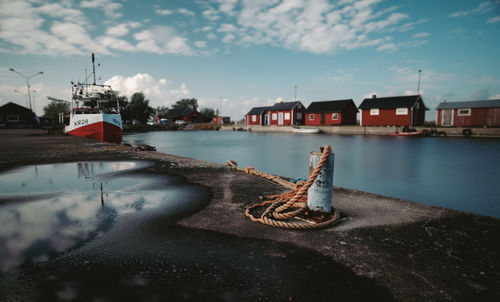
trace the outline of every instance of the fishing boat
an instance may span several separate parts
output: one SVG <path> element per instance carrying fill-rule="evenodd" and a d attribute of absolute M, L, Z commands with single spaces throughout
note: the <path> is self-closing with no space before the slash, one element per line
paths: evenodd
<path fill-rule="evenodd" d="M 307 133 L 312 134 L 321 132 L 319 128 L 306 128 L 292 127 L 292 132 L 295 133 Z"/>
<path fill-rule="evenodd" d="M 112 89 L 110 85 L 104 85 L 96 84 L 95 75 L 94 54 L 92 54 L 92 59 L 94 80 L 92 84 L 72 82 L 72 91 L 71 112 L 65 118 L 65 133 L 76 136 L 89 138 L 102 141 L 120 144 L 122 141 L 122 122 L 119 110 L 119 99 L 117 93 Z"/>

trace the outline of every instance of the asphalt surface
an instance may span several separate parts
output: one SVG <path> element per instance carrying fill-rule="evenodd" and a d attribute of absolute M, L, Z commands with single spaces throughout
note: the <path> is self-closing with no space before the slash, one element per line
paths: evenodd
<path fill-rule="evenodd" d="M 0 171 L 26 165 L 80 161 L 147 160 L 155 164 L 135 172 L 154 177 L 176 177 L 178 186 L 192 186 L 203 193 L 196 195 L 200 205 L 173 214 L 161 209 L 117 217 L 106 231 L 44 261 L 25 264 L 0 274 L 0 301 L 115 301 L 119 300 L 162 301 L 166 300 L 193 301 L 247 301 L 251 300 L 288 301 L 392 301 L 496 301 L 500 298 L 499 245 L 500 221 L 496 219 L 340 188 L 334 190 L 333 206 L 346 218 L 336 227 L 314 231 L 290 231 L 273 228 L 249 221 L 243 214 L 244 205 L 258 201 L 258 196 L 285 192 L 283 188 L 260 178 L 232 170 L 216 164 L 149 151 L 136 151 L 131 147 L 96 142 L 63 135 L 49 135 L 37 130 L 1 130 Z"/>

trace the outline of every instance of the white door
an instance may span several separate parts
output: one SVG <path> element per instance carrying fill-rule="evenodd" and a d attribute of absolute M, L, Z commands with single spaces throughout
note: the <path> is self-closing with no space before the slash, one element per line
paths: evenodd
<path fill-rule="evenodd" d="M 444 126 L 452 126 L 453 124 L 453 109 L 449 110 L 442 110 L 442 121 L 441 125 Z"/>
<path fill-rule="evenodd" d="M 284 112 L 279 112 L 278 115 L 278 125 L 283 125 L 284 118 L 283 113 Z"/>

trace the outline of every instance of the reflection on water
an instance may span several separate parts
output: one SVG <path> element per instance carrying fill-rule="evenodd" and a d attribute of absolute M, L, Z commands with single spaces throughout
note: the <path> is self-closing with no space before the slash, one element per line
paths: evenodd
<path fill-rule="evenodd" d="M 98 236 L 111 227 L 119 216 L 161 208 L 178 208 L 194 206 L 199 198 L 191 202 L 184 202 L 180 196 L 185 195 L 192 197 L 192 192 L 185 194 L 180 186 L 171 186 L 173 177 L 155 177 L 123 172 L 146 166 L 145 162 L 81 162 L 61 164 L 30 166 L 13 170 L 0 175 L 0 220 L 2 225 L 0 229 L 0 271 L 5 271 L 27 262 L 40 262 Z M 155 187 L 160 189 L 150 190 Z"/>

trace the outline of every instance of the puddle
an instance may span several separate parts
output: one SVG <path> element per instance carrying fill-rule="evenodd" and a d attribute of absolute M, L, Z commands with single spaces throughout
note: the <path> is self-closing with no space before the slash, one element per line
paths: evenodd
<path fill-rule="evenodd" d="M 131 161 L 129 162 L 84 162 L 30 166 L 20 168 L 0 174 L 0 220 L 2 224 L 0 231 L 0 271 L 6 271 L 26 263 L 35 263 L 49 260 L 55 256 L 100 236 L 114 225 L 117 220 L 128 215 L 149 215 L 161 213 L 167 216 L 174 216 L 198 207 L 205 202 L 206 193 L 196 186 L 180 183 L 178 178 L 171 176 L 144 175 L 134 171 L 152 164 L 147 162 Z"/>

